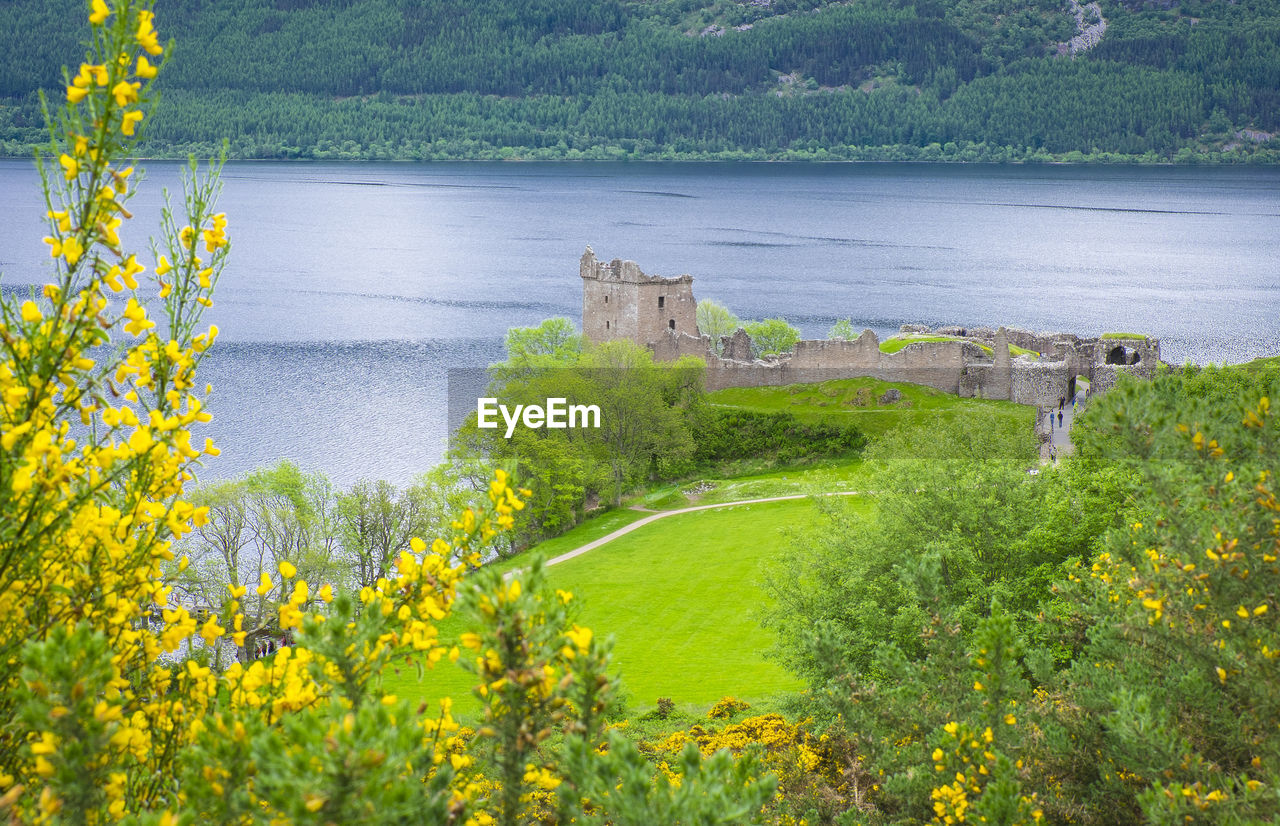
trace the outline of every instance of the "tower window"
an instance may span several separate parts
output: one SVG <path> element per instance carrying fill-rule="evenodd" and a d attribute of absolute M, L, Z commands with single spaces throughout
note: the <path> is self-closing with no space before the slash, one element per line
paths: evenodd
<path fill-rule="evenodd" d="M 676 323 L 674 319 L 670 319 L 669 322 L 669 329 L 674 330 L 676 327 Z"/>
<path fill-rule="evenodd" d="M 604 303 L 607 304 L 608 304 L 609 300 L 609 296 L 606 294 L 604 297 Z"/>
<path fill-rule="evenodd" d="M 665 296 L 658 296 L 658 308 L 661 309 L 664 307 Z"/>

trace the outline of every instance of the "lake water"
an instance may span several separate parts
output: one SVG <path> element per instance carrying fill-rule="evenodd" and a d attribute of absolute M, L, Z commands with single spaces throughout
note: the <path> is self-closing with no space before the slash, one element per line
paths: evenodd
<path fill-rule="evenodd" d="M 721 301 L 746 319 L 781 315 L 815 338 L 842 316 L 885 335 L 905 322 L 1003 325 L 1094 334 L 1115 329 L 1159 336 L 1166 361 L 1231 362 L 1280 353 L 1280 169 L 1027 166 L 672 164 L 307 164 L 237 163 L 226 166 L 221 207 L 228 215 L 233 254 L 208 317 L 223 333 L 201 371 L 215 387 L 208 430 L 224 452 L 201 476 L 225 478 L 288 457 L 345 485 L 359 478 L 386 478 L 402 484 L 440 459 L 445 441 L 445 377 L 447 368 L 481 366 L 501 357 L 504 330 L 559 315 L 580 321 L 579 255 L 591 243 L 600 259 L 632 258 L 651 274 L 694 274 L 696 296 Z M 29 162 L 0 160 L 0 270 L 6 292 L 44 283 L 48 259 L 37 178 Z M 178 189 L 178 166 L 151 162 L 125 243 L 139 249 L 157 225 L 161 186 Z"/>

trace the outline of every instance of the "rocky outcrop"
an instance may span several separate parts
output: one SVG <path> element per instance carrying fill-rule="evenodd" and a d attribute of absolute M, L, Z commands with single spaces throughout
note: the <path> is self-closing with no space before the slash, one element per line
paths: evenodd
<path fill-rule="evenodd" d="M 1107 21 L 1103 16 L 1099 3 L 1095 1 L 1082 5 L 1076 0 L 1069 0 L 1071 9 L 1076 19 L 1078 34 L 1065 44 L 1060 44 L 1059 51 L 1073 55 L 1090 50 L 1100 42 L 1107 28 Z"/>

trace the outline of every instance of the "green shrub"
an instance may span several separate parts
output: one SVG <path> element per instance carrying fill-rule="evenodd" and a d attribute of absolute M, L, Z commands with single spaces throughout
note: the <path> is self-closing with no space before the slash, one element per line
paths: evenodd
<path fill-rule="evenodd" d="M 701 411 L 694 425 L 695 463 L 703 465 L 745 458 L 760 458 L 786 463 L 827 456 L 860 452 L 866 444 L 866 438 L 856 427 L 822 422 L 806 422 L 787 412 L 761 412 L 707 407 Z"/>

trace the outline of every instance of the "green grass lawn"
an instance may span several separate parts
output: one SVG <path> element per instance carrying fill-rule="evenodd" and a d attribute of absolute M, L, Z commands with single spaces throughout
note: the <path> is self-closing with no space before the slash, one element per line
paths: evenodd
<path fill-rule="evenodd" d="M 580 621 L 602 635 L 615 637 L 614 664 L 636 709 L 652 708 L 658 697 L 669 697 L 686 710 L 699 710 L 730 694 L 758 702 L 801 688 L 803 684 L 764 656 L 774 641 L 759 627 L 757 609 L 764 599 L 762 566 L 782 552 L 784 528 L 816 518 L 814 502 L 807 499 L 674 515 L 641 528 L 587 554 L 548 569 L 550 585 L 573 592 L 582 612 Z M 712 404 L 758 410 L 786 410 L 802 418 L 853 421 L 871 438 L 899 426 L 931 428 L 941 419 L 960 416 L 1012 418 L 1029 429 L 1034 410 L 1008 402 L 966 399 L 916 385 L 861 378 L 785 387 L 727 389 L 708 395 Z M 718 476 L 663 485 L 627 501 L 630 506 L 655 510 L 793 494 L 866 489 L 862 460 L 847 456 L 779 469 L 744 463 Z M 463 719 L 478 712 L 479 702 L 470 694 L 470 675 L 446 661 L 420 679 L 414 667 L 383 675 L 387 688 L 403 697 L 431 701 L 449 695 Z M 607 511 L 532 551 L 550 559 L 642 518 L 648 514 L 626 508 Z M 440 623 L 442 639 L 452 642 L 464 629 L 457 618 Z M 496 564 L 501 571 L 529 565 L 530 554 Z M 882 405 L 877 401 L 891 387 L 902 393 L 902 400 Z M 866 512 L 870 500 L 860 496 L 841 499 Z M 710 491 L 685 494 L 701 482 L 712 484 Z"/>
<path fill-rule="evenodd" d="M 1141 340 L 1145 341 L 1147 338 L 1147 334 L 1119 332 L 1108 332 L 1103 334 L 1099 337 L 1102 339 L 1135 340 Z"/>
<path fill-rule="evenodd" d="M 935 389 L 907 383 L 882 381 L 871 378 L 856 378 L 781 387 L 729 388 L 708 394 L 708 402 L 718 405 L 753 410 L 790 412 L 801 418 L 853 421 L 870 439 L 898 426 L 930 427 L 940 420 L 959 416 L 1012 417 L 1031 427 L 1034 413 L 1032 408 L 1006 401 L 961 398 Z M 891 387 L 899 390 L 903 397 L 900 401 L 881 405 L 878 400 Z"/>
<path fill-rule="evenodd" d="M 548 569 L 549 584 L 572 592 L 582 611 L 579 621 L 601 634 L 615 636 L 614 663 L 635 708 L 653 707 L 658 697 L 669 697 L 685 708 L 701 708 L 728 694 L 756 701 L 801 688 L 803 683 L 763 656 L 774 640 L 759 626 L 756 609 L 766 598 L 761 586 L 763 564 L 778 555 L 784 546 L 783 529 L 815 519 L 815 508 L 810 499 L 680 514 L 653 523 L 586 554 Z M 442 662 L 420 682 L 413 668 L 384 676 L 386 687 L 403 697 L 431 701 L 444 696 L 454 697 L 456 711 L 464 716 L 479 709 L 470 692 L 469 675 L 453 664 Z M 441 624 L 442 638 L 453 639 L 464 629 L 456 619 Z M 870 503 L 855 496 L 853 507 L 869 509 Z M 537 550 L 553 555 L 547 542 Z M 595 534 L 604 528 L 587 523 Z"/>

